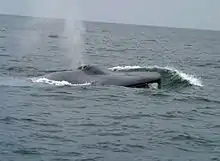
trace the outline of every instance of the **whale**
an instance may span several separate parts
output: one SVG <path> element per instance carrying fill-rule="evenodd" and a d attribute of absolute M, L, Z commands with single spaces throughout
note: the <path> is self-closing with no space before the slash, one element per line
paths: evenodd
<path fill-rule="evenodd" d="M 94 85 L 108 85 L 121 86 L 133 88 L 149 88 L 149 84 L 157 83 L 159 89 L 160 87 L 161 89 L 161 76 L 159 73 L 155 72 L 117 72 L 111 71 L 103 67 L 101 68 L 95 65 L 84 65 L 77 67 L 75 70 L 71 70 L 55 72 L 50 73 L 43 76 L 45 78 L 56 81 L 66 81 L 72 84 L 79 84 L 90 83 Z"/>

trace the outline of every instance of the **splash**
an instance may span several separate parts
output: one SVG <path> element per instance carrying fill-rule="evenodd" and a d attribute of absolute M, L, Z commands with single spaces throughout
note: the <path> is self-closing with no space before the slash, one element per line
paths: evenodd
<path fill-rule="evenodd" d="M 194 75 L 188 74 L 185 73 L 181 71 L 174 68 L 168 67 L 163 68 L 169 71 L 174 72 L 174 74 L 175 74 L 179 75 L 182 79 L 187 81 L 191 83 L 190 84 L 197 86 L 203 87 L 202 81 Z"/>
<path fill-rule="evenodd" d="M 66 81 L 56 81 L 45 78 L 32 78 L 31 81 L 35 83 L 40 83 L 52 85 L 57 86 L 75 86 L 73 87 L 78 86 L 88 86 L 92 84 L 90 83 L 76 84 L 72 84 Z"/>
<path fill-rule="evenodd" d="M 169 73 L 169 80 L 170 82 L 172 78 L 170 77 L 177 77 L 176 80 L 178 80 L 180 79 L 184 81 L 187 81 L 189 84 L 201 87 L 203 87 L 202 81 L 194 75 L 191 75 L 183 72 L 177 69 L 170 67 L 151 66 L 144 67 L 138 66 L 137 66 L 118 66 L 110 68 L 109 68 L 110 70 L 115 71 L 133 71 L 131 70 L 140 71 L 156 71 L 162 73 L 166 72 L 168 76 Z"/>

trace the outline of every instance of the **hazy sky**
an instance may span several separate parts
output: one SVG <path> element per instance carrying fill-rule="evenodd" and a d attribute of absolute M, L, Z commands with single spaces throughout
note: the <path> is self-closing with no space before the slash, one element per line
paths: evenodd
<path fill-rule="evenodd" d="M 73 8 L 78 10 L 77 13 L 82 19 L 87 20 L 93 20 L 104 21 L 117 22 L 148 25 L 167 26 L 193 28 L 211 29 L 220 30 L 220 0 L 72 0 L 75 4 L 67 5 L 63 5 L 61 9 L 66 10 Z M 0 13 L 4 13 L 32 15 L 36 15 L 40 16 L 50 13 L 44 11 L 45 3 L 48 3 L 45 5 L 51 7 L 46 9 L 51 10 L 55 6 L 60 6 L 69 0 L 0 0 Z M 33 13 L 33 6 L 35 7 L 35 11 Z M 28 7 L 32 4 L 32 8 Z M 58 12 L 61 12 L 60 8 Z"/>

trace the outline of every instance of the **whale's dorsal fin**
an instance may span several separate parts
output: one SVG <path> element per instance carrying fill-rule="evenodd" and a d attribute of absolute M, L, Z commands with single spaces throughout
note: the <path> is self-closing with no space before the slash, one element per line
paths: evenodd
<path fill-rule="evenodd" d="M 96 66 L 92 65 L 84 65 L 77 68 L 77 69 L 82 71 L 88 74 L 101 75 L 106 74 L 106 72 L 100 69 Z"/>

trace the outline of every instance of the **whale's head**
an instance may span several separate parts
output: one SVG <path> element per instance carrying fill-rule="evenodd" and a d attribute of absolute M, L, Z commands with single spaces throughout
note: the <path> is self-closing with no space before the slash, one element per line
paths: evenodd
<path fill-rule="evenodd" d="M 94 65 L 82 65 L 84 66 L 79 66 L 77 69 L 82 71 L 86 73 L 86 74 L 97 75 L 103 75 L 107 73 L 103 70 Z"/>

